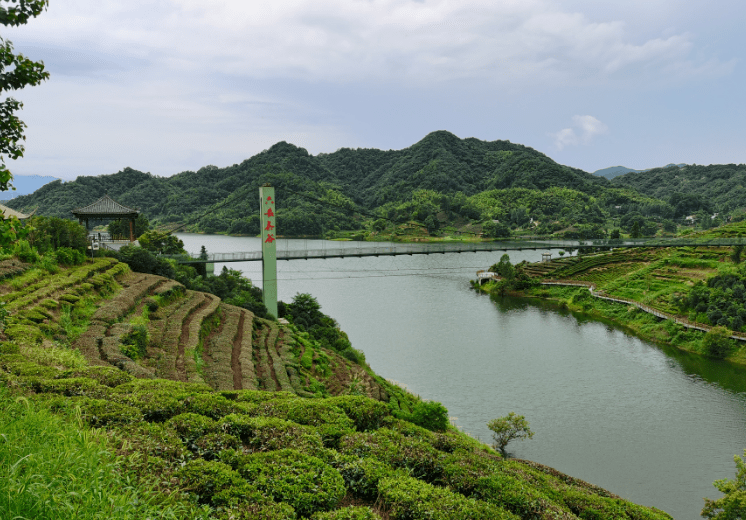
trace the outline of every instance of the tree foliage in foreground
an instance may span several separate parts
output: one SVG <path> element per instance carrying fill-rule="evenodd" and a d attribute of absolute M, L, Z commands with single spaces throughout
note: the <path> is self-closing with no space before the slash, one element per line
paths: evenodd
<path fill-rule="evenodd" d="M 702 511 L 702 517 L 717 520 L 741 520 L 746 518 L 746 462 L 740 457 L 737 455 L 733 457 L 736 465 L 736 476 L 735 480 L 726 479 L 718 480 L 713 484 L 724 496 L 715 500 L 705 499 L 705 505 Z M 746 450 L 744 450 L 744 455 L 746 458 Z"/>
<path fill-rule="evenodd" d="M 6 165 L 6 158 L 15 160 L 23 156 L 24 148 L 21 142 L 25 139 L 24 130 L 26 126 L 15 113 L 23 108 L 23 103 L 8 95 L 0 104 L 0 191 L 5 191 L 12 187 L 12 175 Z M 0 91 L 4 96 L 8 92 L 39 84 L 49 77 L 42 62 L 35 62 L 20 54 L 16 54 L 10 41 L 0 37 Z M 29 18 L 38 16 L 48 6 L 48 0 L 23 0 L 19 3 L 14 0 L 3 0 L 4 4 L 0 4 L 0 24 L 7 26 L 17 26 L 27 23 Z M 20 223 L 16 218 L 3 218 L 0 228 L 0 245 L 6 246 L 15 241 L 21 233 Z"/>

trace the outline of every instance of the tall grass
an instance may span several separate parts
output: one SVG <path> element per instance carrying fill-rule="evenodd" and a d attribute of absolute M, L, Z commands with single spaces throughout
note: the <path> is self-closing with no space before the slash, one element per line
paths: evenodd
<path fill-rule="evenodd" d="M 13 398 L 5 388 L 0 388 L 0 459 L 0 510 L 4 519 L 20 520 L 103 519 L 109 520 L 130 519 L 208 519 L 208 511 L 186 502 L 170 501 L 157 493 L 139 487 L 133 476 L 127 473 L 123 460 L 112 455 L 106 448 L 106 437 L 101 431 L 84 428 L 78 418 L 54 416 L 44 405 L 31 402 L 24 398 Z"/>

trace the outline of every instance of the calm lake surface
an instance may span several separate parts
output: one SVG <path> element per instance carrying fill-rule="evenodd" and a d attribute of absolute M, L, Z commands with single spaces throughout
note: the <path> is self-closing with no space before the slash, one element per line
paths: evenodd
<path fill-rule="evenodd" d="M 607 324 L 560 311 L 543 302 L 511 299 L 494 302 L 470 289 L 469 282 L 478 270 L 498 261 L 503 252 L 458 254 L 278 261 L 278 288 L 280 300 L 291 301 L 295 294 L 308 292 L 318 299 L 323 311 L 336 319 L 376 372 L 427 399 L 443 402 L 460 428 L 485 442 L 492 440 L 486 422 L 512 411 L 525 415 L 536 435 L 530 440 L 509 445 L 511 456 L 533 460 L 605 488 L 633 502 L 662 509 L 677 519 L 697 519 L 704 502 L 702 498 L 720 496 L 711 482 L 736 475 L 733 457 L 746 447 L 746 370 L 649 344 Z M 198 252 L 202 244 L 210 252 L 250 251 L 260 248 L 260 239 L 190 234 L 179 234 L 189 252 Z M 351 244 L 312 240 L 281 240 L 279 247 L 322 249 Z M 261 262 L 218 264 L 240 271 L 261 287 Z M 540 251 L 508 252 L 512 262 L 540 260 Z"/>

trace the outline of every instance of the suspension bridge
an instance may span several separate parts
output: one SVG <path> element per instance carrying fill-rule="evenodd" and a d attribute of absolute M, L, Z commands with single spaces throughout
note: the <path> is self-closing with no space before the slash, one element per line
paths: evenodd
<path fill-rule="evenodd" d="M 261 237 L 261 251 L 255 251 L 191 254 L 170 256 L 179 262 L 186 264 L 207 264 L 207 268 L 217 263 L 262 261 L 263 301 L 269 314 L 277 317 L 277 260 L 319 259 L 332 258 L 458 253 L 492 251 L 506 251 L 548 249 L 624 248 L 633 247 L 720 247 L 746 244 L 742 237 L 699 240 L 688 238 L 561 240 L 539 239 L 513 240 L 499 240 L 484 242 L 458 242 L 391 244 L 374 245 L 364 242 L 333 243 L 318 249 L 290 249 L 287 242 L 278 240 L 276 225 L 275 189 L 270 184 L 259 187 L 259 205 Z"/>
<path fill-rule="evenodd" d="M 276 260 L 320 259 L 354 257 L 370 257 L 423 254 L 427 255 L 434 254 L 503 251 L 562 249 L 653 247 L 729 247 L 737 245 L 746 245 L 746 238 L 742 237 L 703 240 L 680 238 L 565 240 L 536 239 L 528 240 L 500 240 L 485 242 L 406 243 L 377 245 L 369 242 L 331 242 L 328 247 L 317 248 L 290 248 L 285 241 L 276 241 Z M 204 263 L 208 264 L 238 262 L 263 261 L 263 255 L 261 250 L 240 252 L 221 252 L 204 254 L 164 255 L 181 263 L 192 264 Z"/>

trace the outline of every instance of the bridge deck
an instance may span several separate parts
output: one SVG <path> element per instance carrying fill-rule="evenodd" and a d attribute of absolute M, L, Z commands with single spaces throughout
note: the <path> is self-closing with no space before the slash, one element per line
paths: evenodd
<path fill-rule="evenodd" d="M 406 255 L 458 253 L 488 251 L 504 251 L 554 249 L 571 249 L 605 247 L 616 248 L 639 247 L 722 247 L 737 245 L 746 245 L 746 239 L 742 237 L 705 240 L 681 239 L 626 239 L 622 240 L 600 239 L 579 241 L 575 240 L 518 240 L 466 243 L 462 242 L 418 244 L 414 243 L 380 246 L 372 245 L 368 242 L 335 243 L 335 247 L 319 249 L 277 249 L 277 260 L 284 260 Z M 181 263 L 218 263 L 260 261 L 263 253 L 256 251 L 225 253 L 212 253 L 201 257 L 197 254 L 179 255 L 163 255 L 175 259 Z"/>

